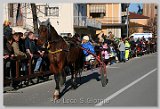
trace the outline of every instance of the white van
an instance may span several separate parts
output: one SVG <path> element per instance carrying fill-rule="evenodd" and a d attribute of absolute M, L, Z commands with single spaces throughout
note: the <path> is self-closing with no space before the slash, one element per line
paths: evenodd
<path fill-rule="evenodd" d="M 148 40 L 148 38 L 152 38 L 152 33 L 133 33 L 133 34 L 129 36 L 131 37 L 132 35 L 134 39 L 137 40 L 138 38 L 142 38 L 144 36 L 145 39 Z"/>

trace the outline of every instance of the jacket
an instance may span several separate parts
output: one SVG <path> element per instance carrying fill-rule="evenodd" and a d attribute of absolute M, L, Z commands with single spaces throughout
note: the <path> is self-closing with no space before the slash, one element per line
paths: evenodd
<path fill-rule="evenodd" d="M 25 58 L 27 58 L 27 55 L 25 53 L 21 52 L 19 48 L 19 44 L 15 42 L 14 41 L 12 45 L 14 52 L 14 54 L 17 56 L 21 56 Z"/>
<path fill-rule="evenodd" d="M 120 52 L 121 51 L 125 51 L 125 45 L 123 41 L 119 42 L 118 47 Z"/>
<path fill-rule="evenodd" d="M 31 52 L 32 53 L 34 54 L 38 52 L 38 50 L 39 50 L 34 41 L 29 39 L 30 38 L 26 38 L 25 43 L 25 49 L 29 49 Z"/>
<path fill-rule="evenodd" d="M 130 45 L 128 41 L 126 41 L 125 44 L 125 50 L 129 50 L 130 49 Z"/>
<path fill-rule="evenodd" d="M 82 46 L 82 47 L 90 51 L 94 54 L 95 54 L 94 46 L 89 42 L 85 43 L 80 45 Z M 88 51 L 83 50 L 83 52 L 85 55 L 86 56 L 90 55 L 86 52 Z"/>

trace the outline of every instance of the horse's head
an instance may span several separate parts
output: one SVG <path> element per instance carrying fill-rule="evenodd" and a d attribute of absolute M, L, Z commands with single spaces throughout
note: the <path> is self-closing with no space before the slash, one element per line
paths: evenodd
<path fill-rule="evenodd" d="M 53 26 L 51 24 L 48 18 L 47 20 L 42 22 L 38 20 L 40 26 L 38 30 L 39 30 L 39 36 L 41 37 L 38 37 L 42 40 L 48 41 L 47 40 L 53 41 L 58 39 L 59 37 L 59 36 L 57 32 Z"/>
<path fill-rule="evenodd" d="M 42 45 L 46 43 L 49 38 L 50 30 L 50 26 L 49 28 L 50 24 L 49 19 L 45 21 L 41 22 L 38 18 L 39 28 L 38 27 L 39 36 L 39 40 L 37 42 L 38 45 Z"/>
<path fill-rule="evenodd" d="M 40 22 L 42 21 L 38 20 L 39 26 L 40 24 L 38 31 L 39 29 L 39 36 L 42 37 L 46 37 L 48 35 L 49 31 L 49 25 L 50 27 L 49 19 L 46 21 Z"/>

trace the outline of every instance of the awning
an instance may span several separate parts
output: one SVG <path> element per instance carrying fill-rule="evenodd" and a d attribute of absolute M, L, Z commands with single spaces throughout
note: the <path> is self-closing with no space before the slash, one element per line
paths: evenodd
<path fill-rule="evenodd" d="M 95 4 L 94 5 L 90 5 L 90 13 L 105 13 L 106 9 L 106 6 L 105 5 Z"/>

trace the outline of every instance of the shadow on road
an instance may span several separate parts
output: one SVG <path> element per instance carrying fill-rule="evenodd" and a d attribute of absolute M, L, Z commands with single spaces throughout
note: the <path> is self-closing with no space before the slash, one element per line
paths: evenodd
<path fill-rule="evenodd" d="M 97 72 L 93 72 L 93 73 L 86 76 L 81 77 L 77 77 L 76 82 L 78 84 L 76 88 L 77 88 L 86 83 L 93 79 L 97 79 L 95 80 L 100 81 L 99 76 L 101 75 Z M 71 80 L 70 78 L 67 82 L 66 80 L 65 87 L 62 91 L 61 93 L 61 97 L 63 97 L 63 95 L 69 91 L 69 90 L 74 89 L 71 85 Z"/>

